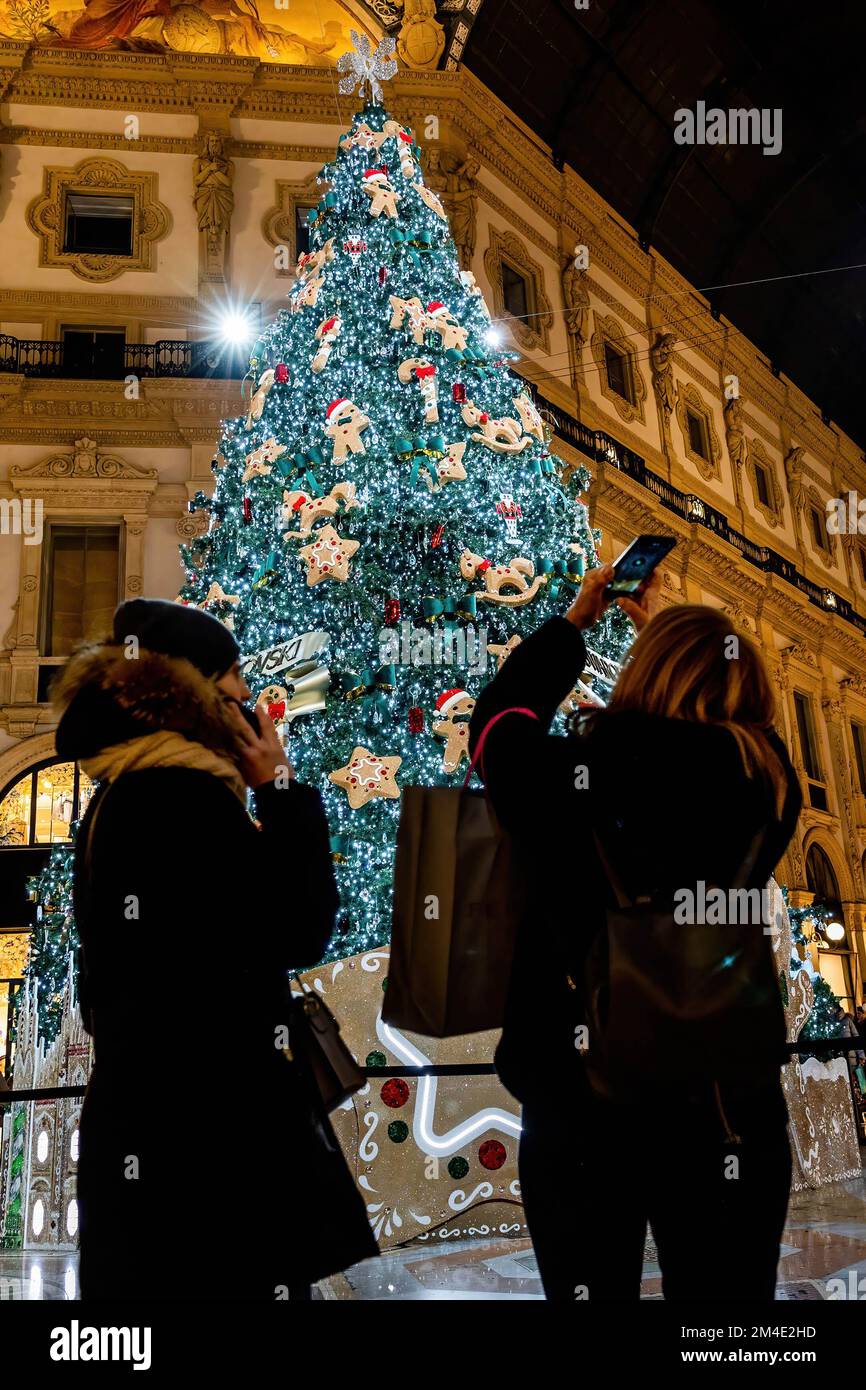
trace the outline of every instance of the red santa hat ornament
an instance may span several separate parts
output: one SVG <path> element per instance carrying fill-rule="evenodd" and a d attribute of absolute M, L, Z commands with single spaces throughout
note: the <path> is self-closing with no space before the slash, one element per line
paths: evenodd
<path fill-rule="evenodd" d="M 446 717 L 453 712 L 465 701 L 471 698 L 463 688 L 452 688 L 443 692 L 436 701 L 436 711 Z"/>

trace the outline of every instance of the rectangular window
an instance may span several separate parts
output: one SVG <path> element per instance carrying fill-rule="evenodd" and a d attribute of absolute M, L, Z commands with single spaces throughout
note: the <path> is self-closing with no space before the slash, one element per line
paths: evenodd
<path fill-rule="evenodd" d="M 45 609 L 42 646 L 44 656 L 67 656 L 81 640 L 101 637 L 110 631 L 113 612 L 119 600 L 120 570 L 120 532 L 118 527 L 58 526 L 50 529 L 46 558 Z"/>
<path fill-rule="evenodd" d="M 794 691 L 794 699 L 801 754 L 807 778 L 817 781 L 823 780 L 818 756 L 810 698 L 800 692 Z"/>
<path fill-rule="evenodd" d="M 528 283 L 525 277 L 506 262 L 502 262 L 502 273 L 503 301 L 506 311 L 515 317 L 526 320 L 529 313 L 529 296 Z"/>
<path fill-rule="evenodd" d="M 817 547 L 822 550 L 828 549 L 828 544 L 827 535 L 825 530 L 824 519 L 820 511 L 815 507 L 810 507 L 810 513 L 811 527 L 814 541 Z"/>
<path fill-rule="evenodd" d="M 610 390 L 632 404 L 634 403 L 629 365 L 625 354 L 618 351 L 609 341 L 604 342 L 604 354 L 607 379 Z"/>
<path fill-rule="evenodd" d="M 310 223 L 307 215 L 314 210 L 313 205 L 307 205 L 295 204 L 295 228 L 296 256 L 309 253 L 310 249 Z"/>
<path fill-rule="evenodd" d="M 705 460 L 709 462 L 709 448 L 706 423 L 703 417 L 691 410 L 687 409 L 686 414 L 690 448 L 692 452 Z"/>
<path fill-rule="evenodd" d="M 102 194 L 86 194 L 68 191 L 65 200 L 64 251 L 71 252 L 125 256 L 131 255 L 132 243 L 134 202 L 133 197 Z"/>
<path fill-rule="evenodd" d="M 860 791 L 866 797 L 866 728 L 862 725 L 852 721 L 851 727 Z"/>
<path fill-rule="evenodd" d="M 109 378 L 123 376 L 124 365 L 125 332 L 116 328 L 64 327 L 62 331 L 63 347 L 63 369 L 70 377 L 85 378 Z"/>
<path fill-rule="evenodd" d="M 755 469 L 756 487 L 758 498 L 761 504 L 768 508 L 772 508 L 772 505 L 766 471 L 761 464 L 755 464 Z"/>

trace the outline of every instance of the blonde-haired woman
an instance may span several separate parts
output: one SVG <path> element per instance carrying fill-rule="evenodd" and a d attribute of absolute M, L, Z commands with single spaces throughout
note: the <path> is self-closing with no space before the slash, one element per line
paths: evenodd
<path fill-rule="evenodd" d="M 701 882 L 730 889 L 748 862 L 747 888 L 763 888 L 789 843 L 802 796 L 786 750 L 773 729 L 774 699 L 760 651 L 717 610 L 695 605 L 676 606 L 656 615 L 658 579 L 638 598 L 617 600 L 640 632 L 607 709 L 599 710 L 567 737 L 550 736 L 551 720 L 585 667 L 583 635 L 605 611 L 613 570 L 607 566 L 589 572 L 566 618 L 553 618 L 516 649 L 477 701 L 471 728 L 472 747 L 497 713 L 483 744 L 483 776 L 497 816 L 532 866 L 532 907 L 518 939 L 505 1024 L 495 1060 L 502 1080 L 523 1105 L 519 1163 L 523 1201 L 547 1299 L 627 1300 L 639 1298 L 647 1224 L 652 1231 L 665 1299 L 772 1299 L 790 1181 L 790 1155 L 779 1069 L 785 1058 L 781 1000 L 763 989 L 770 1022 L 741 1076 L 721 1083 L 711 1076 L 655 1076 L 624 1100 L 598 1094 L 578 1045 L 589 1014 L 587 964 L 613 906 L 610 866 L 632 900 L 672 901 L 679 890 Z"/>

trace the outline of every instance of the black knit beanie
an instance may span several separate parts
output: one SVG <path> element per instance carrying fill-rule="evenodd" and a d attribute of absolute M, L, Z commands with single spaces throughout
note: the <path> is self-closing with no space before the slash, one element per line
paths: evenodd
<path fill-rule="evenodd" d="M 185 657 L 207 678 L 220 678 L 239 660 L 240 650 L 234 636 L 217 618 L 200 609 L 175 602 L 157 599 L 135 599 L 120 604 L 114 613 L 113 640 L 121 645 L 128 637 L 135 636 L 143 649 L 173 657 Z"/>

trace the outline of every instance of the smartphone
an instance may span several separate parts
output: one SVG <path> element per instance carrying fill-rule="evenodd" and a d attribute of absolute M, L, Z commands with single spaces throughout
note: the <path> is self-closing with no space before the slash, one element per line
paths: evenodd
<path fill-rule="evenodd" d="M 610 594 L 633 594 L 645 583 L 649 580 L 655 568 L 677 543 L 675 537 L 660 535 L 642 535 L 635 538 L 614 562 L 614 578 L 606 591 Z"/>
<path fill-rule="evenodd" d="M 260 737 L 261 731 L 257 716 L 252 708 L 238 700 L 231 700 L 235 705 L 254 733 Z"/>

